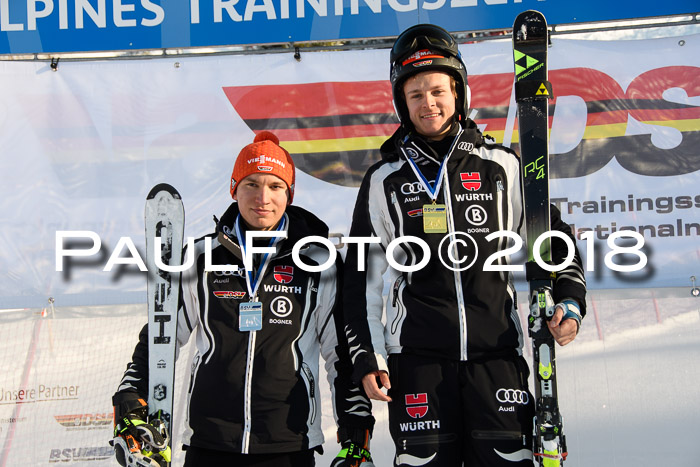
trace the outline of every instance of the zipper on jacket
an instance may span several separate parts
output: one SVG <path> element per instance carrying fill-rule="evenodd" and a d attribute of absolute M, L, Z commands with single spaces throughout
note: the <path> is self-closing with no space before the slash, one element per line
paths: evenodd
<path fill-rule="evenodd" d="M 189 421 L 189 410 L 192 393 L 194 388 L 194 384 L 196 379 L 195 377 L 198 371 L 201 361 L 201 356 L 198 350 L 193 358 L 191 366 L 190 375 L 190 382 L 188 387 L 187 396 L 187 403 L 186 407 L 188 408 L 186 417 Z"/>
<path fill-rule="evenodd" d="M 396 221 L 394 222 L 395 228 L 394 234 L 394 238 L 399 238 L 404 235 L 403 218 L 399 203 L 397 197 L 395 190 L 390 190 L 390 198 L 396 214 Z M 408 272 L 406 278 L 407 282 L 410 283 L 412 278 L 413 272 Z M 416 256 L 411 247 L 406 244 L 407 247 L 415 261 Z"/>
<path fill-rule="evenodd" d="M 455 442 L 458 440 L 458 436 L 454 433 L 446 433 L 442 434 L 438 434 L 417 436 L 408 437 L 399 439 L 399 444 L 404 452 L 408 449 L 408 446 L 415 446 L 431 444 L 438 444 Z"/>
<path fill-rule="evenodd" d="M 503 180 L 500 174 L 497 174 L 495 178 L 496 186 L 496 200 L 498 224 L 498 232 L 502 232 L 504 230 L 506 223 L 504 208 L 502 204 L 503 200 L 503 193 L 505 189 Z M 501 236 L 498 241 L 498 251 L 503 251 L 506 245 L 504 245 L 507 241 L 505 236 Z M 505 271 L 499 271 L 499 275 L 504 282 L 508 282 L 508 273 Z M 501 266 L 507 262 L 500 255 L 497 262 Z"/>
<path fill-rule="evenodd" d="M 396 219 L 394 223 L 395 227 L 394 232 L 394 238 L 401 238 L 404 234 L 404 227 L 403 223 L 404 219 L 399 202 L 398 201 L 398 197 L 395 191 L 391 189 L 390 194 L 391 202 L 395 211 Z M 409 277 L 410 275 L 413 273 L 409 273 Z"/>
<path fill-rule="evenodd" d="M 204 277 L 202 283 L 204 300 L 203 315 L 200 319 L 200 326 L 203 326 L 204 333 L 210 345 L 210 347 L 206 353 L 202 356 L 204 359 L 204 364 L 208 364 L 214 353 L 215 352 L 216 342 L 212 335 L 209 324 L 210 294 L 208 277 L 209 279 L 209 272 L 205 271 Z"/>
<path fill-rule="evenodd" d="M 465 307 L 461 274 L 458 269 L 453 272 L 454 277 L 455 291 L 458 304 L 460 333 L 460 360 L 465 361 L 468 359 L 467 344 L 467 326 L 466 307 Z M 448 235 L 455 234 L 454 219 L 451 195 L 449 187 L 450 178 L 443 183 L 443 193 L 449 218 L 448 227 Z"/>
<path fill-rule="evenodd" d="M 248 351 L 246 361 L 246 367 L 244 393 L 244 427 L 243 431 L 241 453 L 248 454 L 252 421 L 251 406 L 251 397 L 253 365 L 256 337 L 256 331 L 249 331 Z"/>
<path fill-rule="evenodd" d="M 396 279 L 393 286 L 393 290 L 392 307 L 397 308 L 397 304 L 399 309 L 392 323 L 391 328 L 391 333 L 395 334 L 404 314 L 404 306 L 400 298 L 400 293 L 405 280 L 403 274 Z"/>
<path fill-rule="evenodd" d="M 395 226 L 396 226 L 394 234 L 396 238 L 402 236 L 403 230 L 403 219 L 395 190 L 390 190 L 390 200 L 393 206 L 396 215 L 396 219 Z"/>
<path fill-rule="evenodd" d="M 524 445 L 526 439 L 525 435 L 517 431 L 506 431 L 484 430 L 473 430 L 471 434 L 474 439 L 483 440 L 518 440 L 522 439 Z"/>
<path fill-rule="evenodd" d="M 304 362 L 302 362 L 301 367 L 302 371 L 301 372 L 302 376 L 305 377 L 307 383 L 309 388 L 309 401 L 311 414 L 310 418 L 310 422 L 312 425 L 315 421 L 316 415 L 315 383 L 314 377 L 311 370 L 308 365 Z"/>
<path fill-rule="evenodd" d="M 398 277 L 394 283 L 393 288 L 393 295 L 392 306 L 396 308 L 397 301 L 399 297 L 399 292 L 404 279 L 403 275 L 402 275 Z"/>

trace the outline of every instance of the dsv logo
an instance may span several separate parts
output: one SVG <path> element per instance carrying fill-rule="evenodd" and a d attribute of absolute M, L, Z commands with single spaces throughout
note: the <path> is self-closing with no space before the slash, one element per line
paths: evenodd
<path fill-rule="evenodd" d="M 496 398 L 498 402 L 505 403 L 509 403 L 525 405 L 529 404 L 529 397 L 527 391 L 512 389 L 508 389 L 500 388 L 496 393 Z"/>

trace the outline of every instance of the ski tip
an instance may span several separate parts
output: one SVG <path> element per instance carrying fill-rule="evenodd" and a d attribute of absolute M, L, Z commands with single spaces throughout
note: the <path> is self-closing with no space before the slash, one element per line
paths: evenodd
<path fill-rule="evenodd" d="M 534 10 L 527 10 L 517 15 L 513 25 L 513 41 L 516 43 L 545 38 L 547 37 L 547 24 L 545 16 L 541 12 Z"/>
<path fill-rule="evenodd" d="M 153 199 L 159 192 L 164 191 L 169 193 L 174 197 L 172 198 L 181 199 L 179 192 L 171 185 L 166 183 L 159 183 L 153 187 L 147 195 L 146 199 Z"/>
<path fill-rule="evenodd" d="M 545 20 L 544 14 L 539 11 L 535 10 L 527 10 L 518 14 L 515 19 L 514 23 L 518 22 L 535 21 Z"/>

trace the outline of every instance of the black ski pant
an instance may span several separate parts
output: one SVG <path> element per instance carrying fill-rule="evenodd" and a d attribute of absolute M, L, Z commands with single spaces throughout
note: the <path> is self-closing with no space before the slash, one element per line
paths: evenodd
<path fill-rule="evenodd" d="M 389 403 L 389 417 L 390 431 L 396 447 L 395 466 L 484 467 L 532 467 L 532 436 L 534 409 L 534 400 L 527 387 L 529 369 L 524 359 L 518 356 L 465 362 L 403 354 L 389 355 L 389 368 L 392 387 L 388 392 L 393 401 Z"/>

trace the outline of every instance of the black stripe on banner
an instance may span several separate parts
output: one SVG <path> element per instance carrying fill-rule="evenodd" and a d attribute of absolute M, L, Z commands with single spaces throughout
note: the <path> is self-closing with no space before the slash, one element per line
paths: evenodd
<path fill-rule="evenodd" d="M 351 114 L 347 115 L 341 115 L 314 117 L 277 118 L 261 119 L 246 119 L 245 122 L 253 131 L 260 130 L 301 129 L 336 127 L 356 125 L 391 124 L 399 124 L 398 118 L 393 114 Z"/>

